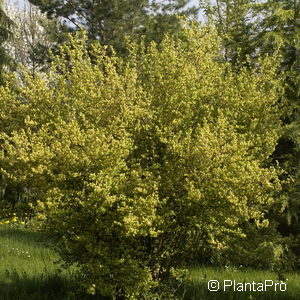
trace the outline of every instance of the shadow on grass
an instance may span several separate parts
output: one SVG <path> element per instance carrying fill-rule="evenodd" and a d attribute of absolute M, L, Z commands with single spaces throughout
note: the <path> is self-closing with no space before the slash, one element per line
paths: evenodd
<path fill-rule="evenodd" d="M 182 300 L 230 300 L 251 300 L 300 300 L 300 294 L 294 289 L 288 289 L 288 284 L 286 291 L 281 291 L 277 290 L 276 292 L 270 288 L 267 289 L 267 291 L 253 291 L 251 292 L 248 288 L 248 291 L 241 292 L 235 291 L 234 293 L 233 289 L 225 291 L 224 290 L 214 291 L 208 291 L 208 280 L 203 280 L 198 282 L 189 282 L 185 284 L 182 288 L 180 292 L 180 296 Z"/>
<path fill-rule="evenodd" d="M 87 300 L 91 299 L 96 300 L 106 300 L 108 299 L 97 297 L 87 295 L 79 291 L 75 279 L 73 272 L 68 273 L 57 271 L 51 270 L 49 273 L 47 266 L 51 267 L 53 258 L 58 259 L 54 256 L 49 257 L 45 262 L 41 256 L 44 250 L 47 251 L 48 246 L 52 244 L 48 241 L 47 241 L 42 233 L 32 231 L 28 229 L 15 227 L 10 225 L 5 225 L 0 227 L 0 238 L 4 240 L 8 240 L 10 244 L 14 246 L 20 244 L 23 246 L 28 246 L 33 248 L 31 249 L 41 249 L 41 253 L 37 252 L 32 262 L 28 261 L 24 261 L 25 267 L 17 265 L 9 269 L 5 269 L 5 267 L 0 268 L 0 300 L 72 300 Z M 45 269 L 43 273 L 33 274 L 31 269 L 29 268 L 39 266 L 39 263 L 45 264 Z M 14 262 L 14 258 L 11 253 L 10 258 Z M 1 251 L 0 253 L 0 265 L 1 263 Z M 24 269 L 29 271 L 27 272 L 23 272 Z"/>
<path fill-rule="evenodd" d="M 62 277 L 59 275 L 41 275 L 38 277 L 31 278 L 25 273 L 21 275 L 16 272 L 11 272 L 7 271 L 7 282 L 0 282 L 0 299 L 3 300 L 73 300 L 77 299 L 84 300 L 108 300 L 108 298 L 98 297 L 93 296 L 82 293 L 76 288 L 75 282 Z"/>
<path fill-rule="evenodd" d="M 72 291 L 72 283 L 56 275 L 48 276 L 30 277 L 25 273 L 20 275 L 16 272 L 11 272 L 7 270 L 6 273 L 6 282 L 0 282 L 1 300 L 27 300 L 59 299 L 73 299 L 68 296 L 68 291 Z"/>

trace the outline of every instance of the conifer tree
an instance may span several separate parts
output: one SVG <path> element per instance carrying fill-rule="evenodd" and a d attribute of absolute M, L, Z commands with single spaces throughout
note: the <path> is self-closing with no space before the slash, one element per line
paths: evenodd
<path fill-rule="evenodd" d="M 65 1 L 59 0 L 55 1 L 47 0 L 29 0 L 29 2 L 37 6 L 51 18 L 62 18 L 66 27 L 70 30 L 77 30 L 82 27 L 87 30 L 89 39 L 98 41 L 103 45 L 112 45 L 118 51 L 124 50 L 125 46 L 125 36 L 129 36 L 132 39 L 137 39 L 142 35 L 146 35 L 146 39 L 159 41 L 162 39 L 165 32 L 174 32 L 179 29 L 179 21 L 175 18 L 175 14 L 190 16 L 195 16 L 197 12 L 197 8 L 185 8 L 189 4 L 190 0 L 169 0 L 162 3 L 158 1 L 142 0 L 91 0 L 87 1 L 79 0 L 71 0 Z"/>
<path fill-rule="evenodd" d="M 224 51 L 224 60 L 230 62 L 234 65 L 244 65 L 247 60 L 247 56 L 251 56 L 253 57 L 256 55 L 254 42 L 255 24 L 251 21 L 254 17 L 253 4 L 254 0 L 219 0 L 215 1 L 205 0 L 200 2 L 202 8 L 203 8 L 209 23 L 213 23 L 217 28 L 223 39 Z"/>
<path fill-rule="evenodd" d="M 7 53 L 4 48 L 4 44 L 11 36 L 11 28 L 13 23 L 12 22 L 6 14 L 4 10 L 4 7 L 3 0 L 0 0 L 0 82 L 3 82 L 3 76 L 4 66 L 11 66 L 13 62 L 11 58 Z"/>

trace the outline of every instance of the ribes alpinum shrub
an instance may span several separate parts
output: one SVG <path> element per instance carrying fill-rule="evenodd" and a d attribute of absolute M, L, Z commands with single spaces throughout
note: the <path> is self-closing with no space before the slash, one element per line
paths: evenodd
<path fill-rule="evenodd" d="M 128 58 L 122 59 L 115 56 L 113 50 L 91 43 L 87 52 L 87 40 L 85 36 L 70 37 L 70 42 L 62 47 L 60 55 L 55 58 L 51 70 L 46 75 L 32 78 L 27 74 L 17 88 L 1 87 L 0 99 L 1 117 L 1 173 L 7 182 L 20 184 L 30 190 L 44 229 L 55 242 L 57 249 L 67 264 L 76 263 L 87 291 L 94 294 L 121 296 L 130 299 L 154 298 L 159 286 L 175 272 L 176 267 L 181 266 L 196 253 L 211 253 L 215 258 L 231 247 L 235 238 L 246 236 L 240 225 L 252 221 L 263 225 L 265 214 L 274 202 L 280 189 L 277 170 L 269 165 L 269 158 L 274 150 L 280 131 L 279 110 L 276 104 L 279 90 L 279 83 L 275 77 L 276 61 L 271 58 L 261 59 L 253 70 L 243 69 L 238 73 L 220 59 L 221 54 L 220 41 L 213 29 L 186 25 L 180 38 L 166 37 L 160 45 L 153 43 L 148 47 L 132 43 L 128 48 Z"/>

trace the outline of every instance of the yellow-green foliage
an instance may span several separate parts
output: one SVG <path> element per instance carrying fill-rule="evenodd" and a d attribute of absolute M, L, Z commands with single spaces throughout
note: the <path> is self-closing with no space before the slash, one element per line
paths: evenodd
<path fill-rule="evenodd" d="M 14 90 L 1 86 L 0 97 L 1 155 L 0 162 L 1 172 L 7 183 L 20 184 L 32 192 L 40 219 L 44 220 L 44 227 L 52 237 L 57 238 L 57 248 L 67 263 L 79 263 L 88 293 L 122 294 L 131 299 L 141 299 L 178 265 L 195 249 L 210 248 L 221 253 L 230 246 L 231 236 L 243 236 L 240 224 L 251 219 L 263 221 L 265 213 L 274 201 L 274 196 L 280 189 L 277 170 L 268 166 L 268 160 L 275 147 L 280 131 L 279 113 L 276 104 L 279 85 L 274 75 L 277 61 L 270 58 L 261 60 L 257 69 L 233 72 L 228 64 L 219 61 L 219 39 L 211 28 L 198 28 L 194 25 L 186 24 L 183 35 L 177 39 L 166 37 L 160 46 L 153 43 L 149 48 L 131 44 L 127 60 L 119 59 L 104 47 L 92 45 L 92 52 L 87 52 L 85 35 L 73 38 L 61 50 L 61 55 L 55 58 L 52 68 L 45 78 L 25 78 L 25 83 Z"/>

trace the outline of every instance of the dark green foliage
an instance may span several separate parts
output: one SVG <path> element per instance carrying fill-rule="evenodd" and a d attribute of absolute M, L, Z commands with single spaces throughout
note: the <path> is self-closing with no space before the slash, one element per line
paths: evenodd
<path fill-rule="evenodd" d="M 283 210 L 285 216 L 277 217 L 279 224 L 278 229 L 285 236 L 291 235 L 295 237 L 294 253 L 299 257 L 300 248 L 296 241 L 299 240 L 299 224 L 298 220 L 300 216 L 299 185 L 300 153 L 300 141 L 298 136 L 299 128 L 300 98 L 300 87 L 299 83 L 300 73 L 300 44 L 299 40 L 300 28 L 300 1 L 282 0 L 272 1 L 268 0 L 256 6 L 256 10 L 261 16 L 258 26 L 258 34 L 256 38 L 256 46 L 261 53 L 265 53 L 270 55 L 279 49 L 282 56 L 281 64 L 278 70 L 283 76 L 283 82 L 285 90 L 284 98 L 279 100 L 284 103 L 287 113 L 283 121 L 285 128 L 283 135 L 279 141 L 273 156 L 273 160 L 278 162 L 287 171 L 286 178 L 289 176 L 293 179 L 286 187 L 286 191 L 288 195 L 288 199 Z"/>
<path fill-rule="evenodd" d="M 6 66 L 11 66 L 13 65 L 13 61 L 10 57 L 5 50 L 3 45 L 5 41 L 11 37 L 11 28 L 13 24 L 4 11 L 3 6 L 3 1 L 1 0 L 0 3 L 0 84 L 3 83 L 3 67 Z"/>
<path fill-rule="evenodd" d="M 199 10 L 197 6 L 188 7 L 190 0 L 169 0 L 167 4 L 159 3 L 154 3 L 152 6 L 152 12 L 147 19 L 144 27 L 140 32 L 145 35 L 146 39 L 148 42 L 152 40 L 159 42 L 161 41 L 166 33 L 173 35 L 177 35 L 180 34 L 180 25 L 178 20 L 178 16 L 185 17 L 195 18 L 196 20 Z"/>
<path fill-rule="evenodd" d="M 300 1 L 296 0 L 267 0 L 253 7 L 258 18 L 255 20 L 256 24 L 257 32 L 255 39 L 255 46 L 259 53 L 271 55 L 276 51 L 280 51 L 282 58 L 278 72 L 282 73 L 285 92 L 284 99 L 280 99 L 287 107 L 289 112 L 283 120 L 283 124 L 292 124 L 298 117 L 300 98 L 299 80 L 300 70 L 300 62 L 299 58 L 300 52 L 300 42 L 299 38 L 300 30 Z M 297 150 L 297 141 L 293 135 L 292 127 L 288 127 L 285 136 L 281 138 L 274 157 L 282 163 L 284 160 L 286 168 L 289 160 L 290 162 L 289 168 L 295 167 L 295 157 Z M 286 157 L 293 155 L 289 159 Z M 286 152 L 288 148 L 290 152 Z"/>
<path fill-rule="evenodd" d="M 30 0 L 29 2 L 37 6 L 51 18 L 60 18 L 63 22 L 65 26 L 65 30 L 75 31 L 81 28 L 87 29 L 89 40 L 96 40 L 105 45 L 111 45 L 120 53 L 124 52 L 126 43 L 125 36 L 135 40 L 139 39 L 142 35 L 146 35 L 146 41 L 155 40 L 160 42 L 166 32 L 171 33 L 176 33 L 180 28 L 179 23 L 174 14 L 189 16 L 196 16 L 197 12 L 197 8 L 185 8 L 191 0 L 170 0 L 163 4 L 159 1 L 139 0 L 114 0 L 116 1 L 106 0 L 85 1 L 81 0 L 65 1 L 59 0 L 55 1 L 49 0 Z"/>
<path fill-rule="evenodd" d="M 224 53 L 224 59 L 236 66 L 241 66 L 247 64 L 248 56 L 253 57 L 256 55 L 255 50 L 254 38 L 256 29 L 252 19 L 256 16 L 253 10 L 253 0 L 226 0 L 210 1 L 205 0 L 200 2 L 201 6 L 204 10 L 209 22 L 214 23 L 223 39 Z"/>

